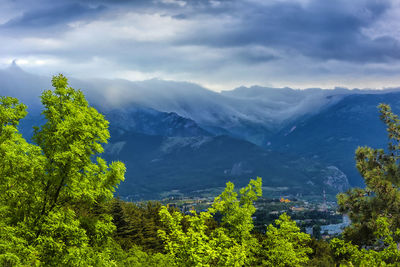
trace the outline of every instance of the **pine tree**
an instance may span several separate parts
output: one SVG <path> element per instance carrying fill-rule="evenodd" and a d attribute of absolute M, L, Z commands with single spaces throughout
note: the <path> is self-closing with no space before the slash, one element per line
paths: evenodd
<path fill-rule="evenodd" d="M 356 151 L 356 166 L 363 178 L 366 185 L 365 189 L 357 188 L 352 189 L 345 193 L 338 195 L 338 202 L 341 212 L 348 214 L 352 222 L 351 226 L 345 229 L 343 235 L 347 241 L 351 241 L 355 244 L 367 246 L 372 245 L 376 240 L 376 235 L 374 234 L 378 229 L 377 221 L 379 217 L 387 218 L 390 230 L 394 232 L 400 226 L 400 122 L 398 116 L 392 113 L 391 109 L 388 105 L 382 104 L 378 106 L 381 114 L 380 117 L 387 127 L 389 142 L 387 150 L 381 149 L 375 149 L 368 147 L 359 147 Z"/>

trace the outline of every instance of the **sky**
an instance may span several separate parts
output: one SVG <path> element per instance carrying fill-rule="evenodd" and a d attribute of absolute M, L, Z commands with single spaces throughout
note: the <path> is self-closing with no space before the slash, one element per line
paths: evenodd
<path fill-rule="evenodd" d="M 400 86 L 400 1 L 396 0 L 189 0 L 89 0 L 82 1 L 65 0 L 0 0 L 0 68 L 5 68 L 14 61 L 23 69 L 32 73 L 48 76 L 59 73 L 78 78 L 100 78 L 137 80 L 158 79 L 194 82 L 215 91 L 232 89 L 236 87 L 256 85 L 277 87 L 308 88 L 312 87 L 331 88 L 338 86 L 352 88 L 380 88 Z"/>

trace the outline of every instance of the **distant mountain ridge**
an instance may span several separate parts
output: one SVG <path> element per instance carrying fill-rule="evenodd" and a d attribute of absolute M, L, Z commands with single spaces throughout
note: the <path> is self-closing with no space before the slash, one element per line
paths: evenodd
<path fill-rule="evenodd" d="M 162 112 L 149 108 L 142 107 L 144 108 L 134 108 L 116 109 L 104 111 L 103 113 L 113 126 L 114 131 L 118 130 L 118 134 L 121 134 L 125 132 L 135 132 L 152 135 L 189 137 L 187 136 L 210 136 L 211 134 L 202 128 L 194 121 L 180 116 L 173 112 Z"/>
<path fill-rule="evenodd" d="M 284 128 L 295 120 L 316 114 L 322 110 L 337 103 L 347 95 L 362 94 L 381 94 L 400 89 L 396 88 L 388 90 L 351 90 L 343 88 L 337 88 L 329 90 L 314 88 L 302 90 L 287 88 L 269 88 L 257 86 L 237 88 L 231 91 L 214 92 L 192 83 L 184 82 L 166 81 L 155 79 L 143 81 L 111 80 L 101 79 L 81 80 L 71 78 L 70 83 L 72 87 L 83 89 L 89 101 L 104 112 L 114 109 L 146 108 L 169 113 L 173 112 L 182 117 L 195 121 L 198 126 L 213 134 L 227 134 L 250 141 L 259 145 L 264 145 L 274 133 Z M 14 63 L 10 68 L 0 71 L 0 89 L 4 94 L 20 96 L 21 100 L 28 105 L 39 102 L 38 96 L 43 89 L 50 89 L 50 78 L 33 75 L 25 72 Z"/>
<path fill-rule="evenodd" d="M 386 90 L 352 90 L 337 88 L 331 90 L 315 89 L 297 90 L 288 88 L 240 87 L 230 91 L 214 92 L 192 83 L 156 80 L 133 82 L 122 80 L 83 80 L 70 79 L 71 87 L 83 89 L 90 103 L 103 113 L 110 122 L 111 138 L 104 155 L 109 161 L 120 160 L 126 163 L 128 170 L 126 180 L 119 188 L 118 195 L 135 199 L 157 198 L 172 194 L 203 194 L 223 186 L 229 179 L 240 185 L 244 185 L 255 176 L 262 176 L 269 194 L 280 194 L 322 196 L 322 189 L 332 196 L 350 186 L 361 185 L 361 180 L 355 168 L 354 151 L 357 146 L 385 147 L 386 137 L 385 127 L 379 120 L 377 105 L 381 102 L 391 104 L 395 112 L 400 112 L 400 92 L 398 88 Z M 9 95 L 17 97 L 30 107 L 30 114 L 21 124 L 21 131 L 28 139 L 32 134 L 32 126 L 44 123 L 39 114 L 39 96 L 42 89 L 50 89 L 50 79 L 27 73 L 14 64 L 10 68 L 0 71 L 0 95 Z"/>
<path fill-rule="evenodd" d="M 243 87 L 230 91 L 214 92 L 194 84 L 181 82 L 165 81 L 155 79 L 139 82 L 131 82 L 118 80 L 108 81 L 93 81 L 84 86 L 89 89 L 89 94 L 96 88 L 100 91 L 115 90 L 108 94 L 109 99 L 95 100 L 107 109 L 116 105 L 120 108 L 139 107 L 145 107 L 164 112 L 173 112 L 182 117 L 191 119 L 204 129 L 215 134 L 219 134 L 225 132 L 233 136 L 247 140 L 260 145 L 270 136 L 298 118 L 315 114 L 326 108 L 335 104 L 348 95 L 359 94 L 378 94 L 388 92 L 379 90 L 352 90 L 337 88 L 331 90 L 315 89 L 298 90 L 287 88 L 278 89 L 255 86 L 249 88 Z"/>

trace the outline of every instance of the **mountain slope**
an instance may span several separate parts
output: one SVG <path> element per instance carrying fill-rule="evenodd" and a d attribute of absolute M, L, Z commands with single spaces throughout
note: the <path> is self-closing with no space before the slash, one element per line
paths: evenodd
<path fill-rule="evenodd" d="M 376 148 L 387 148 L 387 136 L 384 123 L 380 121 L 378 107 L 379 103 L 386 103 L 391 105 L 395 113 L 400 114 L 400 93 L 389 93 L 385 94 L 353 95 L 345 97 L 342 101 L 311 117 L 304 118 L 299 120 L 285 128 L 281 132 L 271 139 L 271 144 L 269 148 L 278 150 L 287 153 L 291 153 L 317 159 L 323 162 L 337 166 L 346 173 L 352 185 L 362 185 L 360 177 L 355 167 L 355 149 L 359 146 L 368 146 Z"/>
<path fill-rule="evenodd" d="M 154 136 L 130 132 L 111 139 L 106 149 L 106 157 L 110 160 L 123 160 L 128 168 L 126 181 L 121 185 L 118 192 L 121 196 L 135 199 L 150 198 L 148 197 L 158 198 L 167 194 L 184 194 L 197 195 L 203 190 L 207 191 L 224 186 L 227 181 L 232 181 L 239 186 L 245 185 L 251 177 L 261 176 L 266 189 L 274 191 L 278 194 L 306 195 L 310 196 L 321 195 L 323 188 L 333 195 L 349 187 L 346 176 L 334 166 L 327 166 L 314 161 L 265 150 L 249 142 L 227 136 L 207 137 L 170 137 Z"/>
<path fill-rule="evenodd" d="M 167 113 L 148 108 L 131 108 L 107 110 L 103 112 L 107 120 L 109 121 L 114 133 L 118 135 L 127 132 L 134 132 L 152 135 L 189 137 L 190 136 L 210 136 L 211 134 L 202 128 L 194 121 L 190 119 L 184 118 L 172 112 Z M 98 111 L 102 111 L 100 107 Z"/>

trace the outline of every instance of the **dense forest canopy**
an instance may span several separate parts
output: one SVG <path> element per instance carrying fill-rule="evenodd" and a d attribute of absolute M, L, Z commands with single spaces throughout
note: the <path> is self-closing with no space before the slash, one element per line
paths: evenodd
<path fill-rule="evenodd" d="M 254 203 L 262 194 L 262 179 L 251 180 L 247 186 L 237 191 L 232 183 L 227 183 L 225 190 L 215 198 L 211 207 L 201 212 L 192 211 L 186 215 L 174 208 L 162 206 L 158 203 L 137 204 L 122 201 L 113 197 L 114 190 L 124 178 L 125 168 L 122 162 L 108 164 L 100 156 L 109 137 L 108 122 L 85 99 L 83 93 L 68 86 L 67 79 L 61 74 L 52 79 L 54 90 L 44 91 L 41 98 L 44 109 L 42 113 L 46 120 L 45 124 L 35 128 L 33 142 L 26 141 L 18 131 L 18 123 L 27 115 L 26 106 L 13 97 L 0 97 L 0 234 L 0 265 L 5 266 L 306 266 L 331 266 L 337 264 L 366 266 L 395 265 L 400 262 L 400 255 L 397 243 L 400 239 L 399 206 L 400 202 L 399 181 L 400 122 L 387 105 L 380 106 L 382 120 L 387 124 L 390 141 L 388 151 L 363 147 L 356 151 L 357 167 L 365 179 L 367 187 L 363 189 L 356 188 L 338 196 L 340 211 L 349 214 L 353 224 L 343 233 L 344 239 L 335 238 L 329 242 L 318 240 L 303 232 L 289 216 L 283 214 L 261 234 L 254 229 L 253 216 L 256 210 Z"/>

